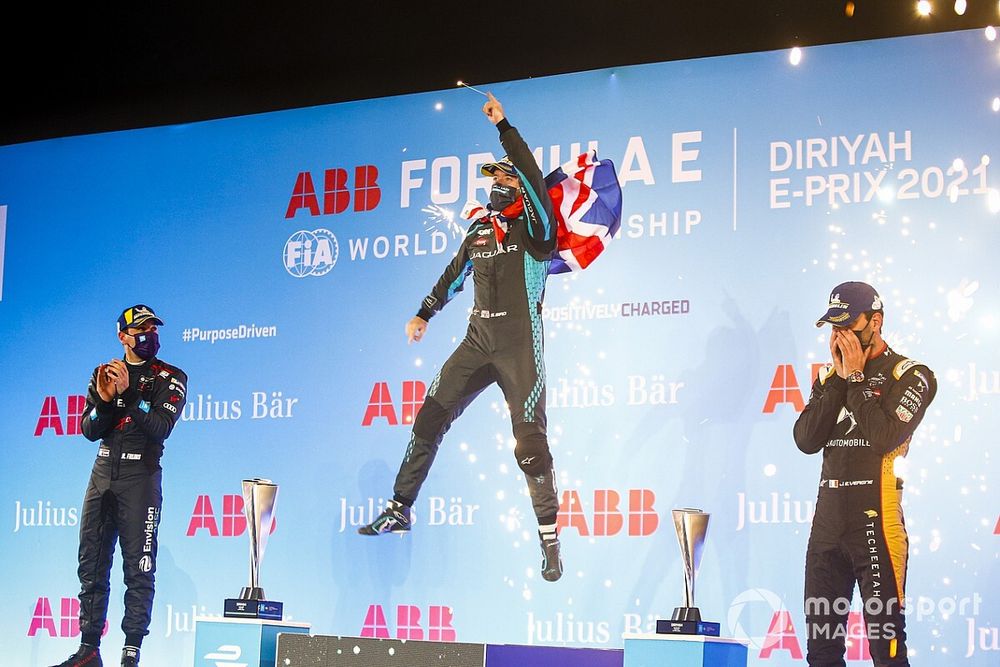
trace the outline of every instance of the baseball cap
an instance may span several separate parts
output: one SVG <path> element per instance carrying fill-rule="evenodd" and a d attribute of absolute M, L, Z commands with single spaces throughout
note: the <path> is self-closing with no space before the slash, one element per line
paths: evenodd
<path fill-rule="evenodd" d="M 499 170 L 510 176 L 517 176 L 516 170 L 513 164 L 507 156 L 504 156 L 500 161 L 483 164 L 481 167 L 481 174 L 485 176 L 493 176 L 495 171 Z"/>
<path fill-rule="evenodd" d="M 138 326 L 152 319 L 156 325 L 161 326 L 164 324 L 162 320 L 156 316 L 155 312 L 148 306 L 143 304 L 137 304 L 126 309 L 122 312 L 117 321 L 118 330 L 121 331 L 129 327 L 133 327 Z"/>
<path fill-rule="evenodd" d="M 852 281 L 843 283 L 835 287 L 830 294 L 827 312 L 816 322 L 816 326 L 821 327 L 825 322 L 837 326 L 847 326 L 863 313 L 871 311 L 883 311 L 883 304 L 881 298 L 873 287 L 865 283 Z"/>

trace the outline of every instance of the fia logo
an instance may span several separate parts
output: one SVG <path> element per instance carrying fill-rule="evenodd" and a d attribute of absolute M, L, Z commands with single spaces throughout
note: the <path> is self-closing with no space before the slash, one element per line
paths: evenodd
<path fill-rule="evenodd" d="M 215 667 L 248 667 L 248 663 L 241 663 L 235 661 L 241 658 L 241 648 L 236 645 L 221 645 L 213 652 L 209 653 L 204 656 L 204 660 L 209 661 L 215 661 Z"/>
<path fill-rule="evenodd" d="M 298 278 L 309 276 L 314 276 L 318 277 L 326 274 L 335 266 L 339 253 L 339 247 L 336 237 L 327 229 L 316 229 L 311 231 L 301 230 L 292 234 L 286 242 L 283 253 L 283 261 L 286 271 L 291 275 Z"/>

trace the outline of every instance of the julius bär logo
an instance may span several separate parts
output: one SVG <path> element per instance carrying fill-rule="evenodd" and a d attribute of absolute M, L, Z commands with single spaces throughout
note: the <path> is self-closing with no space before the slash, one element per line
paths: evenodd
<path fill-rule="evenodd" d="M 656 496 L 651 489 L 629 489 L 625 495 L 627 499 L 624 508 L 622 494 L 613 489 L 595 489 L 593 493 L 593 508 L 589 523 L 587 513 L 576 490 L 568 490 L 563 492 L 557 519 L 558 530 L 576 529 L 581 536 L 601 537 L 618 535 L 624 529 L 626 535 L 633 537 L 644 537 L 655 533 L 659 525 L 659 517 L 654 507 Z"/>
<path fill-rule="evenodd" d="M 65 406 L 65 426 L 60 412 L 59 403 L 56 396 L 46 396 L 43 401 L 34 432 L 34 437 L 39 437 L 51 429 L 52 433 L 57 436 L 70 435 L 77 435 L 81 433 L 80 426 L 82 414 L 85 407 L 86 399 L 84 395 L 71 395 L 66 398 Z"/>
<path fill-rule="evenodd" d="M 322 211 L 311 172 L 301 172 L 297 176 L 285 215 L 285 219 L 291 219 L 303 208 L 312 216 L 341 214 L 346 211 L 351 201 L 352 191 L 348 185 L 348 171 L 342 168 L 331 168 L 324 171 L 324 189 L 322 193 Z M 354 212 L 364 212 L 374 210 L 380 203 L 381 191 L 378 185 L 378 169 L 373 165 L 362 165 L 354 168 L 353 205 Z"/>
<path fill-rule="evenodd" d="M 316 229 L 311 231 L 301 230 L 292 234 L 286 242 L 283 252 L 283 262 L 287 272 L 294 277 L 301 278 L 308 276 L 318 277 L 326 274 L 334 267 L 339 255 L 339 247 L 336 237 L 327 229 Z"/>
<path fill-rule="evenodd" d="M 376 382 L 373 386 L 362 421 L 362 426 L 371 426 L 375 420 L 384 419 L 387 425 L 408 425 L 412 423 L 424 400 L 426 393 L 426 385 L 420 381 L 413 380 L 402 382 L 400 410 L 397 412 L 388 382 Z"/>
<path fill-rule="evenodd" d="M 430 605 L 428 610 L 425 630 L 420 607 L 410 605 L 397 605 L 396 610 L 396 639 L 407 640 L 423 640 L 447 642 L 456 641 L 457 635 L 452 623 L 453 619 L 453 611 L 451 607 L 439 605 Z M 374 603 L 368 607 L 360 637 L 387 639 L 391 638 L 390 631 L 382 605 Z"/>
<path fill-rule="evenodd" d="M 244 511 L 244 502 L 242 496 L 238 494 L 227 494 L 222 496 L 221 528 L 209 495 L 199 495 L 196 500 L 186 533 L 187 537 L 193 537 L 204 531 L 211 537 L 233 537 L 242 535 L 246 531 L 247 523 Z M 271 535 L 276 530 L 277 522 L 276 518 L 272 524 Z"/>
<path fill-rule="evenodd" d="M 34 637 L 40 634 L 46 634 L 50 637 L 72 638 L 80 635 L 79 620 L 80 605 L 77 598 L 62 597 L 59 601 L 59 608 L 60 612 L 57 618 L 53 613 L 53 607 L 48 597 L 39 597 L 36 602 L 27 633 L 27 637 Z M 107 634 L 110 625 L 106 621 L 102 632 L 102 636 Z"/>
<path fill-rule="evenodd" d="M 763 413 L 773 413 L 779 404 L 790 403 L 797 412 L 801 412 L 805 406 L 803 390 L 797 378 L 792 364 L 781 364 L 776 367 L 775 373 L 762 410 Z M 810 383 L 804 386 L 808 390 L 826 364 L 820 363 L 812 363 L 810 369 Z"/>

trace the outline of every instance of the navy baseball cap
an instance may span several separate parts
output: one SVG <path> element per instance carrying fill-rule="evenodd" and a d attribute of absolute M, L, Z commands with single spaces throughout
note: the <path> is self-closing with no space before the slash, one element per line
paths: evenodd
<path fill-rule="evenodd" d="M 837 326 L 847 326 L 862 314 L 871 311 L 883 311 L 883 303 L 877 291 L 871 286 L 862 282 L 845 282 L 834 288 L 830 294 L 827 312 L 815 323 L 818 328 L 827 323 Z"/>
<path fill-rule="evenodd" d="M 494 172 L 498 170 L 510 176 L 517 176 L 516 169 L 508 157 L 504 156 L 500 161 L 483 164 L 481 167 L 481 174 L 485 176 L 493 176 Z"/>
<path fill-rule="evenodd" d="M 155 312 L 149 307 L 143 304 L 138 304 L 125 309 L 119 317 L 117 321 L 118 332 L 130 327 L 136 327 L 148 321 L 152 320 L 156 325 L 161 326 L 164 324 L 162 320 L 156 316 Z"/>

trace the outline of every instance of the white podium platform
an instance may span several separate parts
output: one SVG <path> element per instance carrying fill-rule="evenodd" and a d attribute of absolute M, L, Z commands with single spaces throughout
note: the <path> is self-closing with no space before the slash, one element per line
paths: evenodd
<path fill-rule="evenodd" d="M 651 634 L 624 634 L 624 667 L 747 667 L 748 641 L 729 638 L 697 635 Z"/>
<path fill-rule="evenodd" d="M 245 664 L 249 667 L 275 667 L 277 637 L 279 633 L 289 633 L 308 634 L 312 624 L 299 622 L 198 616 L 195 620 L 195 644 L 194 667 L 216 667 L 220 664 Z"/>

